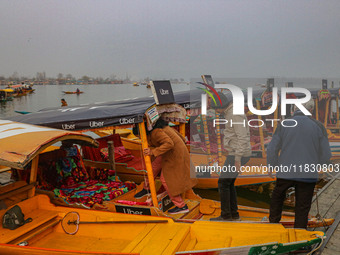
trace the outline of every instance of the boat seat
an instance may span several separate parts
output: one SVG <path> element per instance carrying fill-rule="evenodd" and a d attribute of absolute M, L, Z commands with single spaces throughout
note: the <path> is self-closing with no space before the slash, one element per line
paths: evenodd
<path fill-rule="evenodd" d="M 0 237 L 1 243 L 8 243 L 14 240 L 19 238 L 24 235 L 36 228 L 55 218 L 56 218 L 60 215 L 57 212 L 53 211 L 45 210 L 41 209 L 37 209 L 35 210 L 34 210 L 29 213 L 25 214 L 25 219 L 26 219 L 30 217 L 32 218 L 32 222 L 27 223 L 24 225 L 14 230 L 6 229 L 2 228 L 1 230 Z"/>
<path fill-rule="evenodd" d="M 122 252 L 133 253 L 138 253 L 142 255 L 153 254 L 163 254 L 161 255 L 170 254 L 174 254 L 185 240 L 190 233 L 190 225 L 181 225 L 170 223 L 153 225 L 154 226 L 147 226 L 144 231 L 139 234 Z"/>

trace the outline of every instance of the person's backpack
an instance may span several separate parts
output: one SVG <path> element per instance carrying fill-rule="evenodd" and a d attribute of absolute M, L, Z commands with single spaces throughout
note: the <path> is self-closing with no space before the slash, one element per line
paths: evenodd
<path fill-rule="evenodd" d="M 16 205 L 10 209 L 5 213 L 3 217 L 2 224 L 3 228 L 7 228 L 11 230 L 13 230 L 27 223 L 32 221 L 32 218 L 24 219 L 24 215 L 22 212 L 21 208 L 17 205 Z"/>

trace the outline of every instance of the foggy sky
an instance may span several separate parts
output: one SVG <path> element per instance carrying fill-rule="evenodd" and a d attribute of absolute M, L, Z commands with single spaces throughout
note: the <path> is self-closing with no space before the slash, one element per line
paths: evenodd
<path fill-rule="evenodd" d="M 35 77 L 36 73 L 45 71 L 48 77 L 56 77 L 58 73 L 71 74 L 76 77 L 86 76 L 107 78 L 114 74 L 123 79 L 128 74 L 131 79 L 138 79 L 148 77 L 152 79 L 198 77 L 202 74 L 211 74 L 215 77 L 339 77 L 340 63 L 340 1 L 288 0 L 262 1 L 250 0 L 224 0 L 146 0 L 142 1 L 124 0 L 53 0 L 0 0 L 0 75 L 9 76 L 16 72 L 21 76 Z"/>

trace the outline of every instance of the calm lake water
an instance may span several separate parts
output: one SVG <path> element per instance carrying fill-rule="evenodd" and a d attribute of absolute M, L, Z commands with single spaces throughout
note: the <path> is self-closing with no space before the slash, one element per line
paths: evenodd
<path fill-rule="evenodd" d="M 44 108 L 53 107 L 60 107 L 60 98 L 64 98 L 70 106 L 90 103 L 111 101 L 123 99 L 132 99 L 138 97 L 151 96 L 151 89 L 147 89 L 145 85 L 135 86 L 131 84 L 104 84 L 102 85 L 34 85 L 35 92 L 32 94 L 18 98 L 16 98 L 12 101 L 6 102 L 0 104 L 0 118 L 5 118 L 11 116 L 17 115 L 16 111 L 24 111 L 35 112 Z M 321 88 L 322 78 L 275 78 L 275 87 L 284 87 L 286 82 L 293 82 L 294 87 L 313 88 Z M 238 86 L 244 88 L 250 87 L 259 88 L 259 85 L 266 83 L 267 78 L 217 78 L 215 82 L 227 82 Z M 174 92 L 190 90 L 190 86 L 186 83 L 182 83 L 178 84 L 171 84 Z M 333 82 L 335 88 L 340 88 L 340 78 L 332 78 L 328 80 L 328 87 L 331 87 Z M 71 94 L 64 94 L 63 91 L 75 91 L 78 88 L 85 93 L 79 95 Z M 190 82 L 202 81 L 200 78 L 194 78 Z M 5 88 L 5 86 L 0 86 L 0 88 Z"/>
<path fill-rule="evenodd" d="M 60 100 L 64 98 L 67 102 L 69 106 L 100 102 L 104 102 L 130 98 L 143 97 L 152 95 L 151 90 L 144 85 L 134 86 L 131 84 L 104 84 L 100 85 L 34 85 L 33 88 L 35 89 L 34 93 L 24 96 L 16 98 L 12 101 L 4 102 L 0 104 L 0 118 L 6 118 L 6 117 L 18 115 L 15 111 L 22 111 L 35 112 L 44 108 L 61 106 Z M 172 87 L 175 92 L 189 90 L 190 86 L 186 84 L 172 84 Z M 76 91 L 77 88 L 85 93 L 79 95 L 73 94 L 64 94 L 63 91 Z M 4 86 L 0 86 L 0 88 L 4 88 Z"/>

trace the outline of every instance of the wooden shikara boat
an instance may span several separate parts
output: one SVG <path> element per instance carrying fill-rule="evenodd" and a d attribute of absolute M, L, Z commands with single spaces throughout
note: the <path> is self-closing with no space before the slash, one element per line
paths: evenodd
<path fill-rule="evenodd" d="M 340 138 L 340 121 L 339 98 L 340 92 L 339 88 L 327 88 L 327 80 L 322 80 L 322 89 L 313 88 L 309 89 L 313 98 L 315 103 L 315 107 L 313 113 L 313 118 L 321 122 L 327 130 L 328 138 L 331 145 L 332 156 L 331 159 L 332 162 L 339 162 L 340 158 L 339 146 Z"/>
<path fill-rule="evenodd" d="M 30 94 L 34 92 L 36 90 L 32 88 L 23 88 L 23 90 L 26 94 Z"/>
<path fill-rule="evenodd" d="M 18 203 L 26 218 L 31 217 L 32 221 L 14 230 L 5 229 L 0 226 L 0 253 L 5 255 L 38 254 L 54 255 L 59 254 L 146 254 L 271 254 L 280 254 L 296 250 L 307 245 L 312 245 L 320 243 L 325 234 L 321 231 L 308 231 L 301 229 L 286 229 L 280 224 L 256 224 L 246 223 L 197 221 L 192 224 L 176 223 L 172 219 L 159 217 L 122 214 L 81 209 L 68 208 L 52 205 L 47 196 L 39 195 Z M 6 210 L 0 210 L 0 216 L 3 216 Z"/>
<path fill-rule="evenodd" d="M 327 81 L 323 80 L 323 84 L 326 84 L 322 89 L 308 88 L 315 102 L 315 108 L 312 114 L 314 118 L 324 124 L 327 130 L 329 140 L 331 144 L 340 142 L 340 117 L 339 98 L 340 92 L 339 88 L 333 88 L 327 89 Z M 256 134 L 261 141 L 257 144 L 258 149 L 253 151 L 252 157 L 248 163 L 248 165 L 266 165 L 266 143 L 269 143 L 274 132 L 279 122 L 272 122 L 272 128 L 268 129 L 265 125 L 250 130 L 251 136 L 252 138 L 256 132 Z M 272 106 L 272 92 L 267 87 L 265 90 L 261 89 L 253 92 L 254 103 L 254 107 L 259 110 L 265 110 Z M 332 145 L 332 153 L 331 162 L 339 162 L 340 159 L 339 144 Z M 279 104 L 270 118 L 268 119 L 279 119 L 280 109 Z M 250 112 L 247 112 L 248 121 L 249 120 L 255 117 L 258 121 L 262 121 L 262 117 L 254 115 Z M 289 98 L 297 98 L 303 96 L 298 93 L 291 93 L 286 96 Z M 292 105 L 287 105 L 287 110 L 288 114 L 292 109 Z M 223 92 L 227 95 L 231 95 L 227 92 Z M 212 157 L 217 157 L 216 155 L 212 155 Z M 248 109 L 246 106 L 246 112 Z M 252 122 L 256 124 L 256 121 Z"/>
<path fill-rule="evenodd" d="M 210 149 L 210 145 L 206 144 L 207 151 L 202 150 L 202 148 L 197 148 L 191 143 L 193 140 L 188 127 L 187 127 L 193 123 L 181 124 L 178 129 L 184 137 L 187 137 L 189 141 L 189 147 L 191 158 L 195 166 L 204 165 L 212 165 L 217 162 L 221 166 L 225 160 L 225 156 L 220 154 L 221 148 L 218 149 L 218 152 L 213 153 Z M 266 166 L 266 152 L 265 148 L 266 142 L 269 142 L 269 133 L 261 126 L 255 130 L 258 137 L 258 143 L 254 143 L 253 148 L 254 146 L 253 154 L 246 166 Z M 275 173 L 273 178 L 271 178 L 263 167 L 255 167 L 239 175 L 235 183 L 237 186 L 269 183 L 275 181 Z M 187 109 L 188 116 L 196 116 L 200 111 L 200 109 L 196 109 L 197 106 L 190 105 L 190 103 L 194 104 L 201 99 L 199 98 L 197 92 L 179 92 L 175 101 L 177 102 Z M 122 134 L 121 134 L 124 147 L 136 153 L 141 152 L 141 142 L 133 135 L 131 130 L 127 131 L 126 128 Z M 196 188 L 206 189 L 217 188 L 217 183 L 219 175 L 214 173 L 211 175 L 199 176 Z M 125 176 L 138 183 L 144 180 L 143 172 L 132 168 L 126 168 L 124 169 L 118 169 L 120 176 Z M 264 96 L 268 97 L 265 88 L 256 92 L 255 98 L 256 100 L 256 107 L 259 109 L 268 107 L 267 104 L 271 102 L 271 100 L 267 98 L 266 105 L 261 105 Z M 117 129 L 108 130 L 104 128 L 103 130 L 99 129 L 93 130 L 98 135 L 103 136 L 113 134 Z M 278 113 L 278 107 L 273 115 L 273 118 L 277 119 Z M 274 121 L 274 126 L 271 132 L 276 128 L 277 123 Z M 204 133 L 208 134 L 208 131 L 204 129 Z"/>
<path fill-rule="evenodd" d="M 339 124 L 340 126 L 339 119 L 339 95 L 340 89 L 328 89 L 327 84 L 321 89 L 310 89 L 313 98 L 315 103 L 315 108 L 313 113 L 313 117 L 323 123 L 326 128 L 335 133 L 339 133 Z"/>
<path fill-rule="evenodd" d="M 91 131 L 102 137 L 112 136 L 114 132 L 120 136 L 120 139 L 124 147 L 135 155 L 141 155 L 142 147 L 140 139 L 133 134 L 131 129 L 102 129 L 96 129 Z M 260 167 L 249 167 L 249 171 L 240 174 L 236 180 L 235 185 L 240 186 L 273 182 L 276 179 L 269 177 L 268 173 Z M 137 183 L 140 183 L 144 181 L 145 169 L 141 170 L 131 167 L 127 167 L 123 168 L 117 163 L 117 167 L 118 175 L 124 179 L 132 180 Z M 217 188 L 217 183 L 219 175 L 217 173 L 213 173 L 207 177 L 199 177 L 198 182 L 195 188 L 206 189 Z M 188 148 L 190 150 L 191 160 L 195 166 L 206 165 L 208 164 L 208 155 L 203 153 L 193 152 L 189 145 Z M 256 162 L 253 162 L 257 160 L 253 158 L 246 164 L 249 166 L 257 166 Z M 226 156 L 222 155 L 221 158 L 221 162 L 224 162 Z M 86 158 L 84 162 L 89 162 Z M 265 162 L 262 164 L 265 165 Z"/>
<path fill-rule="evenodd" d="M 13 121 L 0 120 L 1 133 L 0 138 L 0 160 L 1 172 L 12 171 L 12 168 L 17 169 L 24 169 L 29 172 L 27 166 L 32 160 L 29 182 L 26 182 L 25 177 L 0 189 L 1 194 L 0 199 L 4 201 L 7 206 L 22 200 L 32 197 L 36 193 L 37 178 L 40 158 L 49 153 L 53 153 L 56 147 L 54 144 L 64 140 L 69 140 L 75 143 L 90 145 L 96 145 L 96 141 L 90 137 L 77 132 L 73 132 L 60 130 L 44 127 L 12 122 Z M 203 207 L 199 207 L 201 198 L 192 192 L 188 192 L 185 196 L 186 202 L 190 208 L 190 212 L 185 214 L 170 215 L 166 212 L 171 206 L 171 202 L 166 194 L 156 196 L 156 186 L 154 182 L 150 187 L 156 197 L 151 197 L 151 201 L 145 204 L 147 197 L 137 200 L 134 198 L 134 194 L 142 188 L 142 185 L 110 201 L 106 201 L 102 204 L 95 204 L 93 208 L 115 212 L 119 212 L 140 214 L 169 216 L 174 218 L 191 219 L 195 219 L 202 218 L 203 214 L 201 212 Z M 53 202 L 57 204 L 72 207 L 84 207 L 83 205 L 71 204 L 67 204 L 63 199 L 55 197 L 54 192 L 39 190 L 39 193 L 48 194 Z M 210 213 L 211 218 L 218 209 L 214 208 Z M 158 179 L 156 183 L 159 189 Z M 261 215 L 261 219 L 266 215 Z M 44 175 L 41 172 L 39 176 Z"/>
<path fill-rule="evenodd" d="M 154 103 L 154 99 L 149 97 L 131 101 L 117 101 L 106 103 L 101 106 L 110 107 L 110 116 L 104 116 L 101 118 L 102 113 L 101 113 L 93 118 L 85 114 L 84 117 L 88 119 L 85 121 L 91 125 L 85 128 L 105 133 L 105 129 L 115 124 L 115 128 L 110 129 L 111 133 L 119 133 L 119 130 L 128 128 L 134 126 L 126 121 L 134 119 L 129 117 L 131 113 L 138 112 L 137 118 L 140 120 L 141 116 L 148 107 Z M 270 178 L 267 173 L 260 171 L 244 173 L 236 180 L 236 185 L 246 185 L 259 184 L 273 182 L 275 179 Z M 131 167 L 116 163 L 117 167 L 118 175 L 126 180 L 128 179 L 140 184 L 144 179 L 146 169 L 135 169 Z M 197 188 L 202 188 L 206 189 L 213 188 L 217 188 L 217 182 L 218 176 L 215 175 L 210 178 L 199 178 L 198 181 Z M 138 154 L 141 154 L 141 143 L 137 140 L 126 138 L 122 138 L 123 145 L 128 149 L 134 151 Z M 254 151 L 254 157 L 252 157 L 248 165 L 265 165 L 266 161 L 265 150 Z M 180 92 L 175 95 L 175 100 L 181 105 L 189 110 L 191 97 L 189 92 Z M 194 151 L 190 145 L 190 151 L 195 164 L 202 164 L 208 161 L 208 155 L 202 151 Z M 70 119 L 69 124 L 63 121 L 67 113 L 63 113 L 58 119 L 58 123 L 63 123 L 56 128 L 69 129 L 70 126 L 74 130 L 82 130 L 83 128 L 79 125 L 73 125 L 73 120 Z M 43 118 L 36 121 L 32 115 L 28 123 L 35 124 L 40 124 L 49 126 L 53 123 L 57 123 L 56 119 L 51 120 L 47 113 Z M 191 137 L 186 132 L 185 124 L 179 126 L 179 128 L 183 136 Z M 25 122 L 25 118 L 17 118 L 16 121 Z M 129 111 L 121 110 L 125 107 L 129 107 Z M 103 125 L 101 119 L 105 118 L 105 124 Z M 110 124 L 108 119 L 114 119 Z M 220 157 L 220 160 L 223 161 L 224 157 Z M 79 116 L 75 116 L 75 119 L 79 119 Z M 219 155 L 212 155 L 212 157 L 216 157 Z M 136 108 L 141 106 L 141 110 Z M 34 115 L 39 119 L 38 115 Z M 103 128 L 103 132 L 99 130 Z M 264 145 L 260 147 L 264 149 Z M 48 111 L 52 109 L 49 107 Z M 111 134 L 109 132 L 105 134 Z"/>
<path fill-rule="evenodd" d="M 23 114 L 29 114 L 32 112 L 24 111 L 19 111 L 15 110 L 16 113 Z"/>
<path fill-rule="evenodd" d="M 172 206 L 171 201 L 166 193 L 161 193 L 160 188 L 160 183 L 158 179 L 154 180 L 150 159 L 149 157 L 143 155 L 143 162 L 145 163 L 146 175 L 150 181 L 150 194 L 149 198 L 145 197 L 136 200 L 133 196 L 143 188 L 143 184 L 139 185 L 138 187 L 112 199 L 106 200 L 101 204 L 94 203 L 91 208 L 101 210 L 107 210 L 113 212 L 120 212 L 134 214 L 167 216 L 176 219 L 184 220 L 191 219 L 207 219 L 215 216 L 219 214 L 218 202 L 211 201 L 208 206 L 200 203 L 202 199 L 190 190 L 186 194 L 182 194 L 189 208 L 189 212 L 180 214 L 169 214 L 168 211 Z M 56 112 L 52 110 L 29 114 L 34 117 L 28 119 L 33 120 L 38 116 L 46 115 L 49 120 L 43 118 L 45 123 L 52 126 L 54 121 L 63 128 L 72 126 L 74 129 L 77 124 L 72 124 L 65 122 L 60 122 L 60 119 L 67 119 L 69 114 L 78 116 L 78 119 L 83 115 L 76 111 L 83 110 L 86 117 L 91 116 L 101 117 L 101 113 L 96 112 L 104 109 L 105 114 L 108 112 L 113 113 L 117 111 L 108 111 L 108 108 L 117 108 L 117 105 L 111 106 L 109 105 L 105 107 L 95 107 L 89 106 L 90 110 L 86 107 L 82 107 L 78 108 L 74 111 L 66 111 L 62 113 L 63 116 L 58 117 L 53 114 L 61 113 L 58 109 Z M 132 127 L 132 120 L 138 125 L 141 133 L 142 148 L 148 148 L 146 136 L 145 127 L 142 117 L 145 111 L 143 110 L 144 104 L 139 105 L 136 103 L 134 112 L 127 106 L 128 102 L 120 102 L 118 105 L 122 111 L 127 111 L 134 114 L 129 117 L 131 121 L 128 125 L 126 120 L 123 121 L 121 117 L 114 118 L 108 118 L 108 120 L 113 122 L 109 126 L 115 126 L 121 128 Z M 247 220 L 268 222 L 268 211 L 262 211 L 257 208 L 252 208 L 255 213 L 250 213 L 251 208 L 248 208 L 240 215 Z M 72 207 L 85 207 L 82 204 L 68 203 L 64 196 L 55 197 L 56 194 L 50 191 L 45 191 L 39 190 L 40 193 L 47 194 L 54 204 Z M 111 153 L 109 162 L 88 162 L 84 161 L 84 164 L 90 167 L 95 167 L 105 169 L 113 169 L 113 155 Z M 326 223 L 311 217 L 310 224 L 323 226 Z M 285 218 L 284 223 L 291 225 L 294 220 L 294 215 L 290 214 Z M 25 149 L 26 144 L 13 141 L 9 143 L 18 146 L 23 145 Z M 38 167 L 40 161 L 37 161 L 35 167 Z M 10 151 L 16 151 L 14 146 Z M 72 120 L 75 116 L 69 116 Z M 90 123 L 93 126 L 94 119 Z M 89 125 L 89 121 L 83 122 Z M 115 164 L 117 170 L 119 165 Z M 16 138 L 12 137 L 14 139 L 20 139 L 20 137 Z M 107 151 L 112 152 L 112 148 Z M 100 123 L 103 125 L 106 123 Z"/>
<path fill-rule="evenodd" d="M 14 90 L 12 89 L 7 88 L 5 89 L 0 89 L 0 102 L 4 102 L 13 100 L 13 96 Z"/>
<path fill-rule="evenodd" d="M 13 95 L 13 97 L 19 97 L 24 96 L 26 95 L 34 92 L 34 88 L 33 90 L 30 86 L 27 86 L 22 84 L 18 84 L 16 85 L 11 85 L 7 88 L 9 89 L 13 89 L 14 90 Z"/>
<path fill-rule="evenodd" d="M 65 140 L 69 140 L 77 144 L 85 144 L 91 146 L 97 146 L 96 141 L 90 137 L 77 132 L 73 132 L 42 127 L 13 122 L 6 120 L 0 120 L 0 173 L 8 172 L 12 174 L 12 169 L 21 169 L 31 173 L 28 182 L 25 177 L 17 182 L 12 182 L 4 187 L 0 187 L 0 199 L 8 206 L 17 202 L 34 196 L 36 183 L 39 158 L 40 153 L 46 150 L 55 143 Z M 31 170 L 26 166 L 31 163 Z"/>
<path fill-rule="evenodd" d="M 81 94 L 85 92 L 82 91 L 77 91 L 79 92 L 75 91 L 63 91 L 64 94 Z"/>
<path fill-rule="evenodd" d="M 316 89 L 312 90 L 312 95 L 315 101 L 315 110 L 312 116 L 323 123 L 327 130 L 329 140 L 331 145 L 332 157 L 331 161 L 338 163 L 340 160 L 339 141 L 340 143 L 340 119 L 339 100 L 340 90 L 333 88 L 328 89 L 326 85 L 322 89 L 318 90 Z"/>
<path fill-rule="evenodd" d="M 12 206 L 17 205 L 21 208 L 26 218 L 31 217 L 32 221 L 14 230 L 6 229 L 0 226 L 0 254 L 146 254 L 206 254 L 206 252 L 213 252 L 219 254 L 234 252 L 238 254 L 262 254 L 258 251 L 273 250 L 278 254 L 321 242 L 322 232 L 293 229 L 286 229 L 280 224 L 253 224 L 247 223 L 198 221 L 191 224 L 177 223 L 168 218 L 124 214 L 67 207 L 54 206 L 46 195 L 35 195 L 35 186 L 37 175 L 37 170 L 41 153 L 57 142 L 68 140 L 80 144 L 84 143 L 90 145 L 96 146 L 96 142 L 90 137 L 79 133 L 17 123 L 1 120 L 0 150 L 0 157 L 1 172 L 8 171 L 12 168 L 27 170 L 29 163 L 31 171 L 28 183 L 21 181 L 2 187 L 0 198 L 8 208 L 0 210 L 0 218 Z M 209 204 L 206 210 L 217 210 Z"/>

